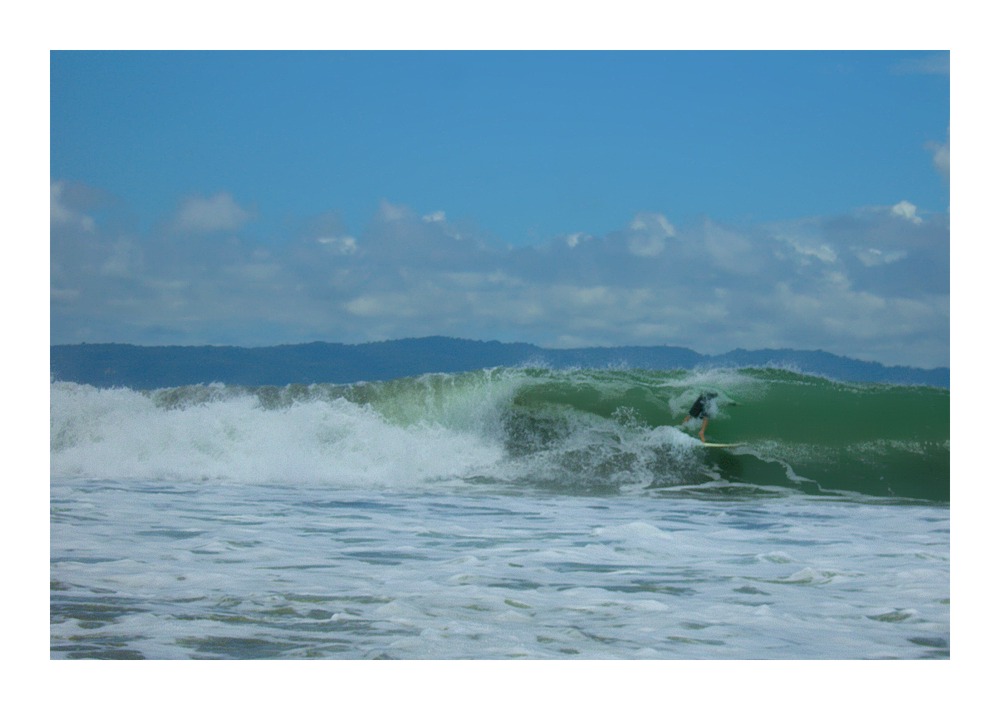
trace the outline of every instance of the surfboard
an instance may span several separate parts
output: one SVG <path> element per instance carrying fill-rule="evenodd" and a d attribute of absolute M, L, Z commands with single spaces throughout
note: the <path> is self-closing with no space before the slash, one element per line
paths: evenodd
<path fill-rule="evenodd" d="M 681 432 L 695 444 L 705 447 L 714 448 L 725 448 L 736 447 L 745 445 L 744 442 L 727 443 L 707 442 L 703 442 L 698 438 L 690 435 L 683 431 L 683 429 L 679 426 L 673 426 L 671 427 Z"/>

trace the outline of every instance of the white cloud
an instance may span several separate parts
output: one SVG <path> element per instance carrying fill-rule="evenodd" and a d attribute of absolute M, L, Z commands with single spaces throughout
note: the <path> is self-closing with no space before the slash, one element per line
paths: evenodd
<path fill-rule="evenodd" d="M 89 340 L 178 344 L 216 342 L 227 333 L 235 344 L 263 344 L 264 333 L 275 342 L 337 341 L 351 342 L 434 334 L 558 345 L 679 345 L 712 354 L 735 348 L 796 347 L 929 366 L 948 362 L 948 218 L 922 214 L 908 202 L 833 217 L 740 228 L 706 221 L 693 226 L 675 228 L 664 215 L 642 212 L 620 229 L 600 237 L 578 232 L 543 245 L 523 247 L 452 238 L 447 220 L 426 219 L 405 207 L 383 202 L 368 227 L 355 237 L 329 216 L 306 225 L 294 239 L 271 241 L 266 248 L 235 239 L 195 240 L 182 251 L 156 240 L 108 234 L 67 208 L 66 228 L 53 231 L 51 302 L 53 342 L 67 342 L 87 331 Z M 53 203 L 62 207 L 61 193 L 54 189 Z"/>
<path fill-rule="evenodd" d="M 381 301 L 377 298 L 369 296 L 363 296 L 353 299 L 345 304 L 344 308 L 351 314 L 366 317 L 376 316 L 384 313 L 384 307 Z"/>
<path fill-rule="evenodd" d="M 316 242 L 322 245 L 332 252 L 343 255 L 352 255 L 358 253 L 358 248 L 357 241 L 354 237 L 346 236 L 327 236 L 317 238 Z"/>
<path fill-rule="evenodd" d="M 55 182 L 50 185 L 50 219 L 53 226 L 62 226 L 79 228 L 86 232 L 93 233 L 96 227 L 94 219 L 90 216 L 67 205 L 66 198 L 66 185 L 62 182 Z"/>
<path fill-rule="evenodd" d="M 716 267 L 732 273 L 744 273 L 753 272 L 760 268 L 760 264 L 755 246 L 748 237 L 738 232 L 708 221 L 703 225 L 705 249 Z"/>
<path fill-rule="evenodd" d="M 663 253 L 666 247 L 667 240 L 676 236 L 676 230 L 663 214 L 643 212 L 635 216 L 629 226 L 628 249 L 631 254 L 645 258 L 656 257 Z"/>
<path fill-rule="evenodd" d="M 589 309 L 604 306 L 617 306 L 617 297 L 609 288 L 602 286 L 586 288 L 571 286 L 560 286 L 553 289 L 553 296 L 561 303 L 567 304 L 574 308 L 580 308 Z"/>
<path fill-rule="evenodd" d="M 410 210 L 404 206 L 391 204 L 388 200 L 382 199 L 380 203 L 378 215 L 379 219 L 387 222 L 400 221 L 408 218 L 413 214 Z"/>
<path fill-rule="evenodd" d="M 917 215 L 917 207 L 908 201 L 904 200 L 891 207 L 891 213 L 896 216 L 918 225 L 922 223 L 922 218 Z"/>
<path fill-rule="evenodd" d="M 879 266 L 894 263 L 903 259 L 906 257 L 906 252 L 902 250 L 895 250 L 886 252 L 879 249 L 871 248 L 857 249 L 855 253 L 860 261 L 867 267 Z"/>
<path fill-rule="evenodd" d="M 807 262 L 814 259 L 824 263 L 831 264 L 837 261 L 838 257 L 836 250 L 829 245 L 824 243 L 817 243 L 810 239 L 792 235 L 779 235 L 775 240 L 790 245 L 795 253 L 803 258 L 803 262 Z"/>
<path fill-rule="evenodd" d="M 225 192 L 209 197 L 191 197 L 182 202 L 173 220 L 174 228 L 184 233 L 199 234 L 238 230 L 251 219 L 251 214 L 235 202 L 232 196 Z"/>
<path fill-rule="evenodd" d="M 654 257 L 659 255 L 664 251 L 666 242 L 663 236 L 654 234 L 655 235 L 639 235 L 631 237 L 628 242 L 628 246 L 629 252 L 636 256 L 648 258 Z"/>
<path fill-rule="evenodd" d="M 101 273 L 106 276 L 127 277 L 137 276 L 142 267 L 143 255 L 139 247 L 130 240 L 120 237 L 111 248 L 111 253 L 101 268 Z"/>
<path fill-rule="evenodd" d="M 418 305 L 419 298 L 415 298 L 415 294 L 411 292 L 403 292 L 376 293 L 360 296 L 349 301 L 344 305 L 344 309 L 350 314 L 366 318 L 387 318 L 391 320 L 403 318 L 412 318 L 421 314 L 421 309 Z"/>
<path fill-rule="evenodd" d="M 950 141 L 944 144 L 936 143 L 931 143 L 927 145 L 932 152 L 932 159 L 934 167 L 942 176 L 946 182 L 950 180 Z"/>
<path fill-rule="evenodd" d="M 441 278 L 460 288 L 472 290 L 480 289 L 487 290 L 498 287 L 507 288 L 519 288 L 524 286 L 525 282 L 521 279 L 513 277 L 498 269 L 492 272 L 450 272 L 441 274 Z"/>
<path fill-rule="evenodd" d="M 634 231 L 646 231 L 663 235 L 667 237 L 672 237 L 676 235 L 676 231 L 674 227 L 663 214 L 644 212 L 636 215 L 628 227 Z"/>

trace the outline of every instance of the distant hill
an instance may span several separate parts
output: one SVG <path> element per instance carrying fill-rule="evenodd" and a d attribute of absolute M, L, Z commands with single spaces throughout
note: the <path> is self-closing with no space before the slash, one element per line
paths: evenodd
<path fill-rule="evenodd" d="M 735 350 L 719 356 L 707 356 L 685 348 L 667 346 L 548 349 L 524 343 L 487 342 L 441 337 L 426 337 L 353 345 L 317 342 L 306 344 L 249 348 L 222 346 L 140 346 L 121 344 L 53 345 L 50 349 L 50 370 L 52 379 L 104 387 L 124 386 L 136 389 L 151 389 L 214 382 L 250 386 L 324 382 L 342 383 L 387 380 L 433 372 L 459 372 L 499 366 L 514 367 L 528 364 L 556 368 L 579 367 L 593 368 L 620 367 L 655 370 L 688 369 L 703 367 L 780 367 L 839 380 L 950 387 L 949 368 L 926 369 L 884 366 L 878 363 L 855 360 L 821 351 L 777 350 Z"/>

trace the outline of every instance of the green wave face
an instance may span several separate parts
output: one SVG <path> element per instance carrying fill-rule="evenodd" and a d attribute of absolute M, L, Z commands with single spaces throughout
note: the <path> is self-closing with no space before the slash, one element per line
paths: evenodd
<path fill-rule="evenodd" d="M 677 426 L 700 392 L 716 392 L 705 437 L 711 442 L 741 443 L 737 448 L 698 450 L 708 467 L 727 482 L 793 487 L 810 492 L 847 491 L 870 495 L 948 501 L 950 484 L 950 422 L 948 390 L 934 388 L 842 383 L 780 370 L 723 371 L 652 373 L 621 372 L 550 374 L 550 381 L 525 386 L 514 400 L 514 407 L 548 413 L 559 407 L 644 428 Z M 696 426 L 685 430 L 696 436 Z"/>
<path fill-rule="evenodd" d="M 346 397 L 369 403 L 386 416 L 404 425 L 430 420 L 452 427 L 470 428 L 501 439 L 511 462 L 533 484 L 561 488 L 602 490 L 626 486 L 667 487 L 715 481 L 758 486 L 778 486 L 812 493 L 849 492 L 884 497 L 948 502 L 950 485 L 950 434 L 949 391 L 939 388 L 843 383 L 782 370 L 766 369 L 661 372 L 601 370 L 556 371 L 530 368 L 434 376 L 352 387 Z M 696 446 L 697 423 L 676 430 L 693 402 L 701 392 L 715 392 L 706 433 L 708 441 L 742 444 L 734 448 L 710 449 Z"/>

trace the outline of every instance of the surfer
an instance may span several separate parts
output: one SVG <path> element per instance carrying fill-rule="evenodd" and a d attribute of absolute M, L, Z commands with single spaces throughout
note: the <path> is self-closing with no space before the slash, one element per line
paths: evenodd
<path fill-rule="evenodd" d="M 709 420 L 707 409 L 710 401 L 719 395 L 715 393 L 701 393 L 682 422 L 682 426 L 693 418 L 702 420 L 702 424 L 699 433 L 699 435 L 703 443 L 705 442 L 705 433 Z"/>

